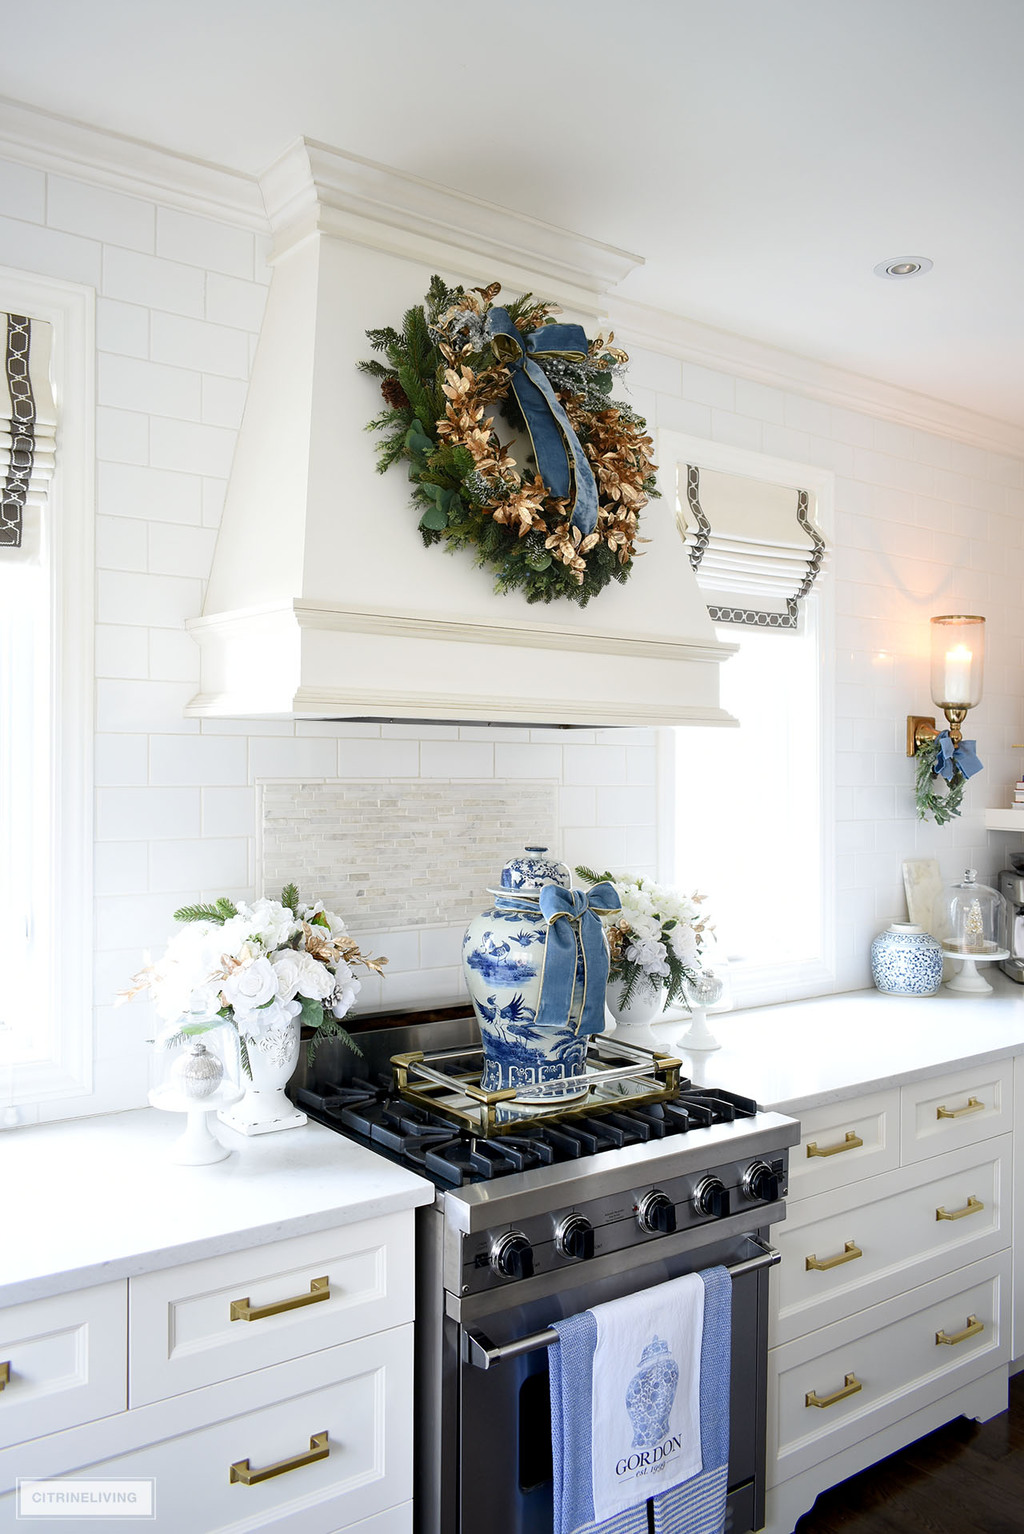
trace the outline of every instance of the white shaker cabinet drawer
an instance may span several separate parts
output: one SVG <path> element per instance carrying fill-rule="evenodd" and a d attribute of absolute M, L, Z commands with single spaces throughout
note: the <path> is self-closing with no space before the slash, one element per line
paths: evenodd
<path fill-rule="evenodd" d="M 413 1502 L 406 1502 L 400 1506 L 391 1508 L 370 1518 L 335 1531 L 335 1534 L 412 1534 L 413 1526 Z"/>
<path fill-rule="evenodd" d="M 182 1411 L 179 1430 L 151 1444 L 111 1457 L 86 1459 L 80 1450 L 56 1472 L 79 1480 L 152 1480 L 155 1515 L 145 1526 L 158 1534 L 238 1534 L 268 1530 L 276 1534 L 331 1534 L 372 1518 L 411 1498 L 412 1368 L 412 1325 L 408 1324 L 325 1352 L 313 1360 L 279 1366 L 274 1398 L 253 1409 L 218 1419 L 219 1386 L 196 1394 Z M 14 1532 L 14 1494 L 0 1500 L 0 1530 Z M 208 1425 L 192 1429 L 188 1422 L 206 1416 Z M 386 1520 L 378 1528 L 391 1534 Z"/>
<path fill-rule="evenodd" d="M 920 1160 L 1009 1131 L 1012 1127 L 1013 1103 L 1013 1061 L 1005 1060 L 902 1087 L 902 1159 L 904 1163 Z"/>
<path fill-rule="evenodd" d="M 130 1405 L 135 1407 L 297 1357 L 410 1321 L 414 1314 L 412 1219 L 399 1214 L 143 1275 L 130 1281 Z"/>
<path fill-rule="evenodd" d="M 126 1410 L 126 1283 L 122 1281 L 24 1303 L 0 1311 L 0 1449 Z"/>
<path fill-rule="evenodd" d="M 801 1115 L 801 1142 L 790 1152 L 789 1199 L 796 1200 L 885 1172 L 899 1165 L 899 1089 L 893 1089 L 809 1110 Z"/>
<path fill-rule="evenodd" d="M 769 1358 L 769 1484 L 777 1484 L 903 1418 L 922 1405 L 977 1378 L 1009 1359 L 1009 1329 L 1002 1312 L 1009 1292 L 1010 1253 L 1002 1252 L 843 1321 L 771 1351 Z"/>
<path fill-rule="evenodd" d="M 1009 1135 L 948 1154 L 940 1160 L 901 1168 L 875 1179 L 789 1205 L 787 1221 L 777 1228 L 773 1240 L 783 1254 L 782 1264 L 772 1274 L 771 1344 L 786 1342 L 1009 1246 L 1013 1139 Z"/>

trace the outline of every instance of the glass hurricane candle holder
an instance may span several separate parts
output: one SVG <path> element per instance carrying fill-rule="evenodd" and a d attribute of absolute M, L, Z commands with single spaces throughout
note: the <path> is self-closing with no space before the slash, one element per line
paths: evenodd
<path fill-rule="evenodd" d="M 1008 957 L 1007 951 L 1001 944 L 1005 918 L 1005 902 L 1001 894 L 991 887 L 978 883 L 976 871 L 969 868 L 960 882 L 946 891 L 939 905 L 941 923 L 939 933 L 945 955 L 962 961 L 960 972 L 947 982 L 947 989 L 978 994 L 990 994 L 993 988 L 977 973 L 977 963 L 994 961 Z"/>
<path fill-rule="evenodd" d="M 226 1158 L 231 1151 L 209 1131 L 208 1116 L 239 1101 L 244 1092 L 237 1030 L 230 1022 L 215 1015 L 211 1017 L 191 1013 L 181 1018 L 157 1040 L 152 1059 L 152 1081 L 148 1101 L 158 1109 L 186 1114 L 186 1127 L 183 1135 L 170 1146 L 169 1160 L 182 1165 L 207 1165 Z"/>

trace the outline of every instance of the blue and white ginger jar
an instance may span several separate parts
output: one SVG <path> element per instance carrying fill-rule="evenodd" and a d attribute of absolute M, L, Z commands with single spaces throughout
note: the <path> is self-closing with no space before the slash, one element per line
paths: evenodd
<path fill-rule="evenodd" d="M 662 1443 L 669 1435 L 669 1423 L 679 1381 L 679 1369 L 669 1350 L 667 1342 L 655 1336 L 643 1351 L 638 1369 L 627 1387 L 625 1403 L 634 1431 L 632 1448 L 650 1448 Z"/>
<path fill-rule="evenodd" d="M 602 934 L 603 972 L 586 974 L 577 923 L 576 930 L 576 970 L 570 1006 L 555 1026 L 539 1024 L 549 922 L 540 908 L 540 891 L 548 886 L 571 890 L 571 871 L 541 847 L 530 847 L 504 864 L 498 889 L 489 890 L 494 905 L 471 922 L 463 939 L 463 961 L 468 987 L 479 1025 L 485 1063 L 480 1085 L 485 1091 L 516 1090 L 519 1102 L 548 1104 L 586 1095 L 584 1080 L 589 1035 L 580 1026 L 585 987 L 603 998 L 607 980 L 608 950 Z"/>
<path fill-rule="evenodd" d="M 942 980 L 943 954 L 940 943 L 920 926 L 912 923 L 892 923 L 885 931 L 876 936 L 871 945 L 871 965 L 873 982 L 877 989 L 885 994 L 908 996 L 930 996 L 938 990 Z"/>

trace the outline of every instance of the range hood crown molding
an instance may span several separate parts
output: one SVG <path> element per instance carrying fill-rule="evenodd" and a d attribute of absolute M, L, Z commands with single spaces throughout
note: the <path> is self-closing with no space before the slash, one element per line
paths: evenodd
<path fill-rule="evenodd" d="M 644 262 L 642 257 L 485 200 L 302 137 L 293 143 L 259 179 L 274 240 L 272 260 L 277 259 L 300 241 L 320 232 L 448 270 L 474 281 L 500 273 L 510 287 L 518 275 L 551 288 L 565 302 L 586 313 L 602 312 L 598 300 Z"/>
<path fill-rule="evenodd" d="M 586 611 L 565 600 L 539 611 L 518 592 L 495 594 L 491 577 L 469 558 L 423 547 L 403 474 L 377 475 L 365 423 L 379 405 L 372 382 L 357 371 L 368 327 L 388 323 L 422 297 L 433 271 L 452 281 L 501 281 L 507 292 L 534 291 L 589 325 L 608 311 L 605 296 L 641 258 L 412 175 L 303 139 L 293 144 L 260 179 L 274 238 L 271 283 L 202 616 L 188 625 L 201 652 L 201 684 L 187 711 L 193 717 L 401 719 L 579 726 L 734 723 L 718 704 L 718 667 L 735 647 L 718 642 L 676 526 L 671 494 L 648 505 L 643 520 L 644 551 L 625 586 L 613 582 Z"/>

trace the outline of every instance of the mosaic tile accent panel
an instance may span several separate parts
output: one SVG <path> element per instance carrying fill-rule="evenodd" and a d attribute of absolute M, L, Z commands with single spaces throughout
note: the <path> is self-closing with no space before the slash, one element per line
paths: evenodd
<path fill-rule="evenodd" d="M 482 908 L 486 888 L 495 884 L 504 861 L 528 844 L 558 848 L 556 784 L 535 781 L 276 781 L 262 783 L 257 888 L 275 892 L 293 878 L 303 895 L 314 893 L 342 915 L 353 931 L 376 934 L 404 928 L 465 923 Z"/>

